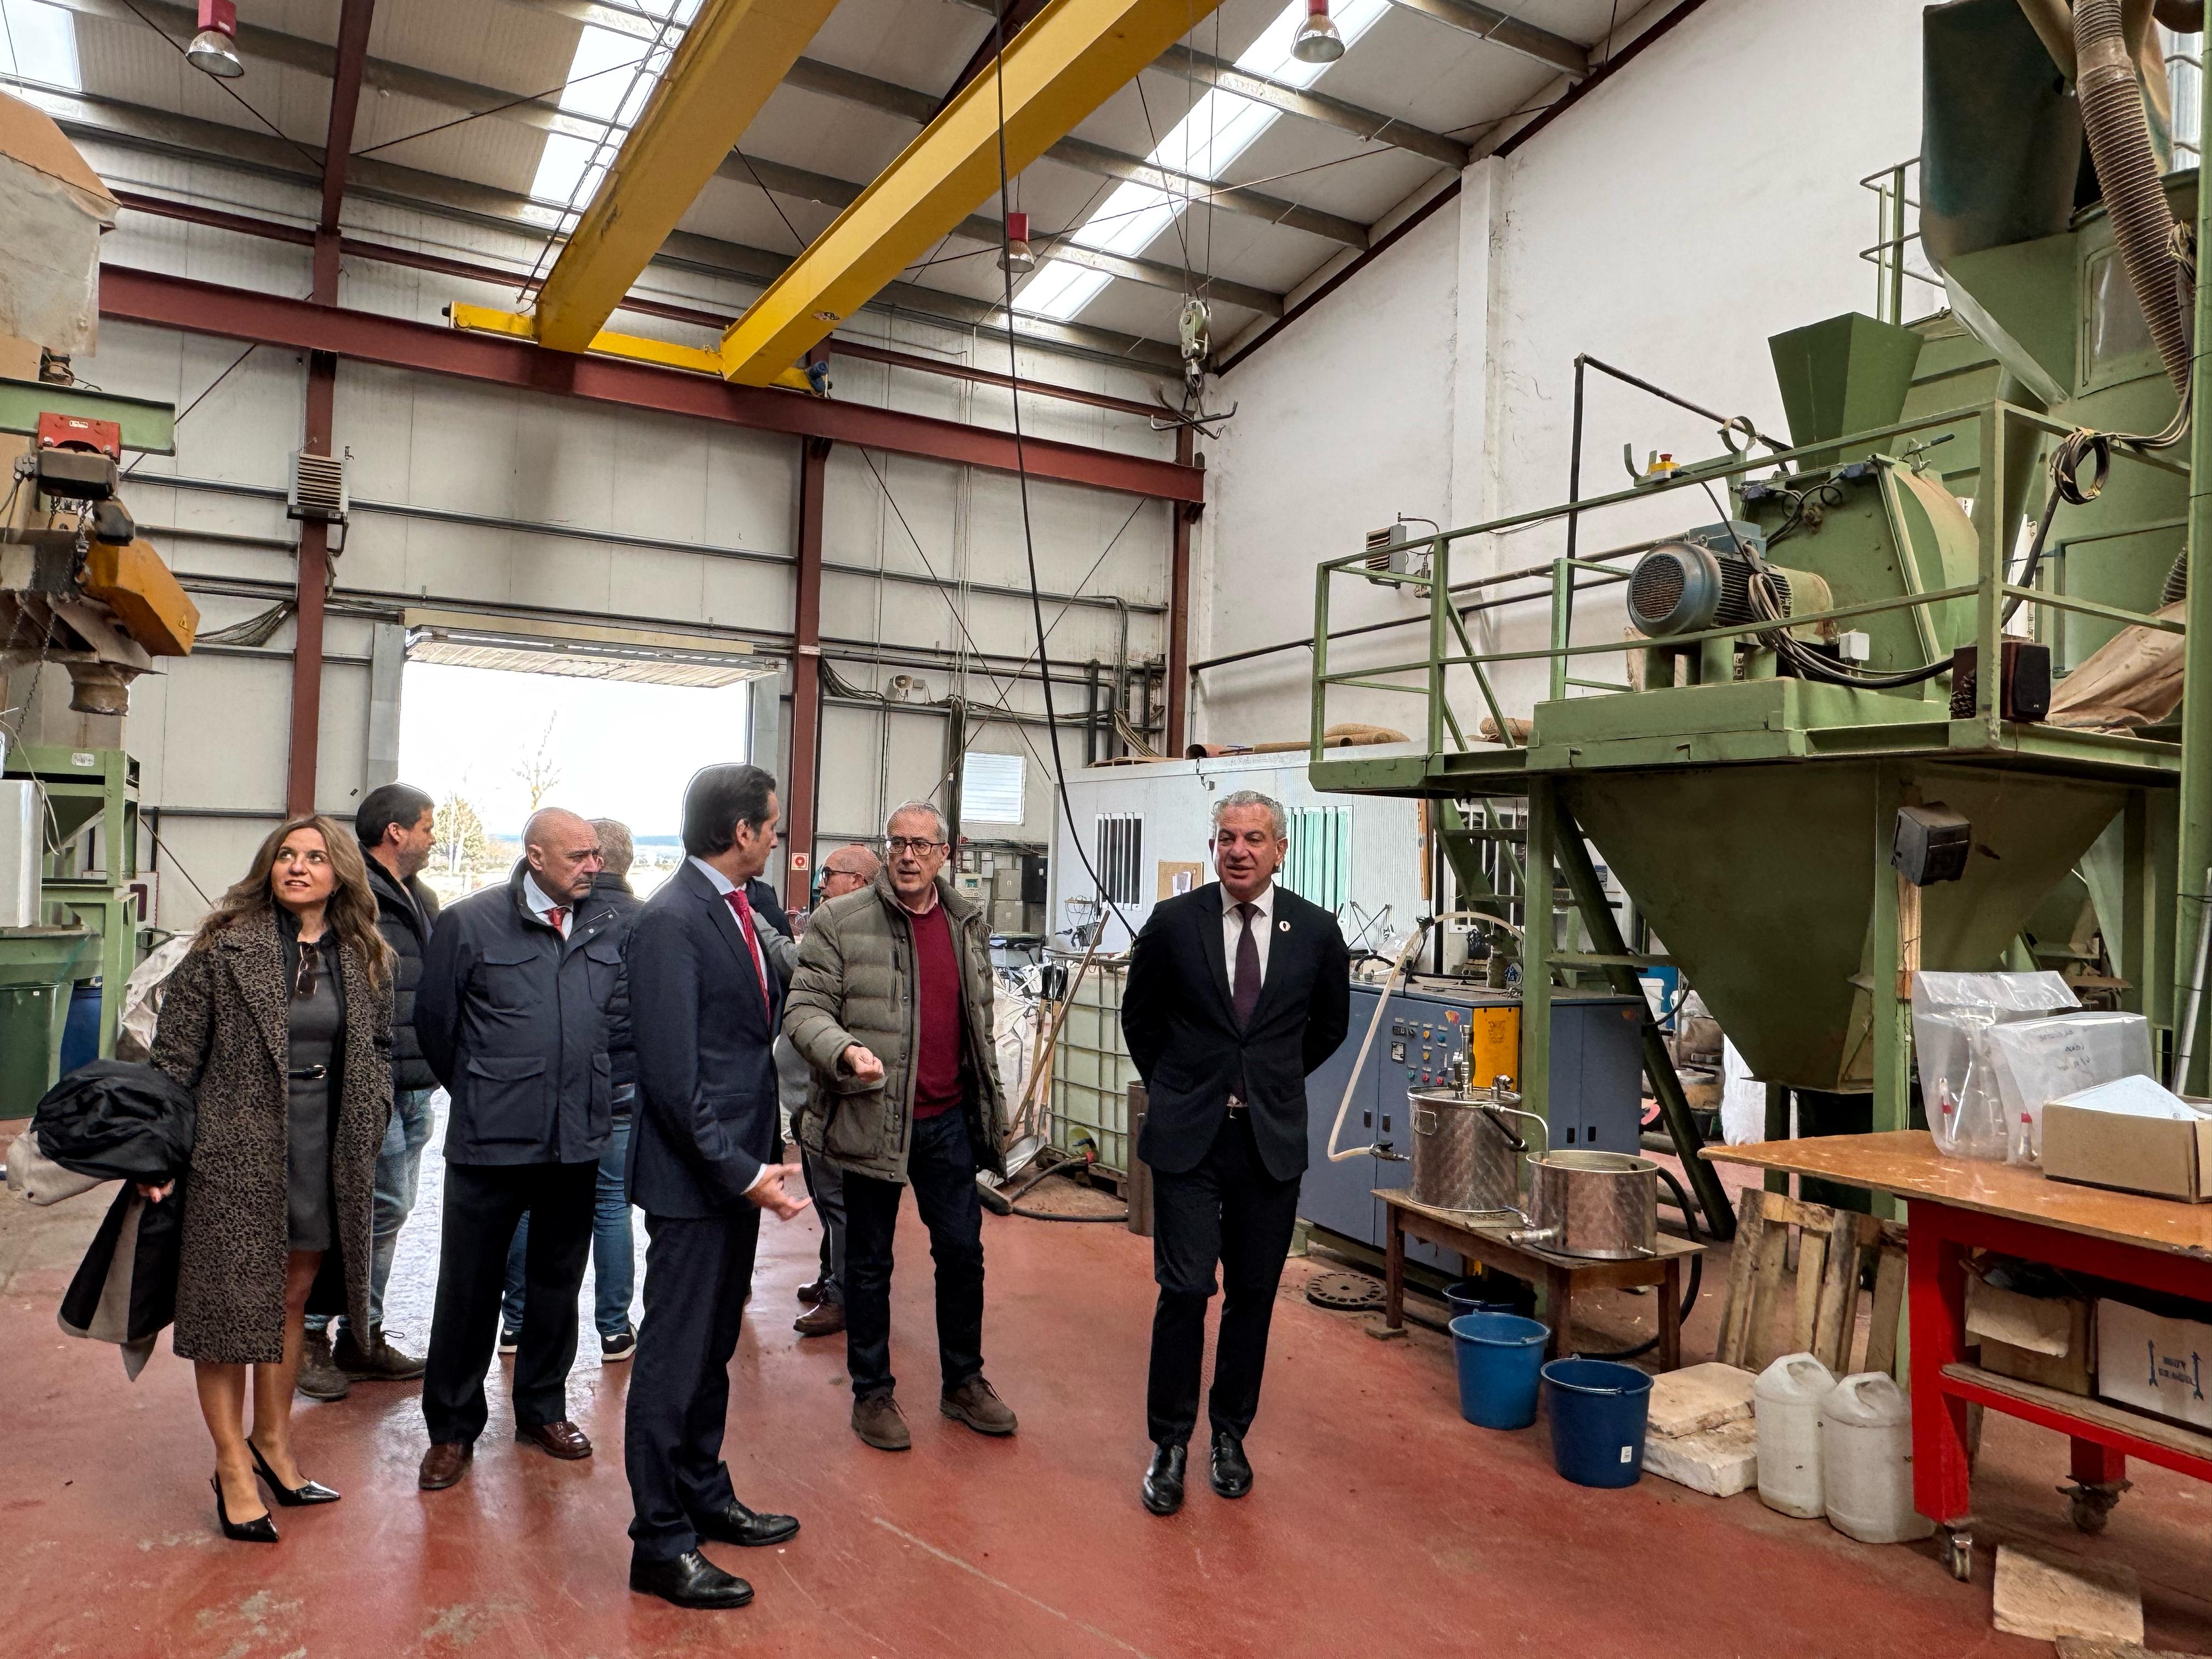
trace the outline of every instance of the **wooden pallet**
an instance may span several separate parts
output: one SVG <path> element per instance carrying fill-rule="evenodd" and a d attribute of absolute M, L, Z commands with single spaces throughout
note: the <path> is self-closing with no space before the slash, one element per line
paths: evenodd
<path fill-rule="evenodd" d="M 1722 1362 L 1757 1370 L 1781 1354 L 1809 1352 L 1838 1376 L 1852 1371 L 1890 1371 L 1895 1368 L 1899 1323 L 1906 1287 L 1905 1229 L 1869 1216 L 1750 1188 L 1742 1193 L 1717 1358 Z M 1871 1256 L 1875 1272 L 1869 1332 L 1862 1364 L 1851 1364 L 1861 1279 Z M 1798 1259 L 1785 1322 L 1780 1317 L 1791 1229 L 1798 1234 Z"/>

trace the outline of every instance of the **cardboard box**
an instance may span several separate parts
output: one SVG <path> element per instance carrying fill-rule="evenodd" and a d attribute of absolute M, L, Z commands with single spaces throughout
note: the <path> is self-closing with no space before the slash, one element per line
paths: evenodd
<path fill-rule="evenodd" d="M 2095 1354 L 2092 1304 L 2082 1297 L 2032 1297 L 1995 1286 L 1970 1275 L 1966 1288 L 1966 1333 L 1969 1341 L 1979 1340 L 1983 1369 L 2084 1397 L 2094 1394 Z"/>
<path fill-rule="evenodd" d="M 2046 1177 L 2145 1194 L 2188 1202 L 2212 1201 L 2212 1117 L 2185 1121 L 2132 1115 L 2052 1103 L 2043 1109 L 2042 1168 Z"/>
<path fill-rule="evenodd" d="M 2096 1306 L 2097 1397 L 2199 1428 L 2212 1429 L 2212 1323 L 2162 1316 L 2126 1302 L 2101 1297 Z"/>

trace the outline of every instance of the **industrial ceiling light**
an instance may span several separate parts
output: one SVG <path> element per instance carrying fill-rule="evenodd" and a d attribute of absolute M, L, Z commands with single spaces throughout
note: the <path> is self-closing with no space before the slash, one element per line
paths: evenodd
<path fill-rule="evenodd" d="M 1342 57 L 1346 49 L 1343 38 L 1328 14 L 1328 0 L 1307 0 L 1308 14 L 1297 28 L 1291 52 L 1297 61 L 1311 64 L 1331 64 Z"/>
<path fill-rule="evenodd" d="M 998 262 L 1000 268 L 1017 277 L 1026 276 L 1035 269 L 1036 260 L 1030 241 L 1030 216 L 1025 210 L 1010 210 L 1006 217 L 1006 240 L 1000 252 Z"/>
<path fill-rule="evenodd" d="M 236 49 L 236 0 L 198 0 L 198 31 L 186 50 L 187 61 L 207 74 L 222 79 L 237 78 L 245 73 L 245 65 Z"/>

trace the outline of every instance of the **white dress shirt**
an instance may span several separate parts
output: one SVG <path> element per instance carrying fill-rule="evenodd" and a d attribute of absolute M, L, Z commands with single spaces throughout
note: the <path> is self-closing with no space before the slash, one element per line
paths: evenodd
<path fill-rule="evenodd" d="M 1250 902 L 1257 907 L 1257 914 L 1251 918 L 1251 927 L 1257 954 L 1261 981 L 1265 981 L 1273 933 L 1275 890 L 1273 882 Z M 1238 954 L 1244 923 L 1237 902 L 1224 888 L 1222 892 L 1224 945 L 1231 996 L 1235 995 Z"/>
<path fill-rule="evenodd" d="M 726 905 L 728 893 L 738 890 L 738 885 L 731 881 L 720 870 L 694 854 L 686 860 L 708 880 Z M 753 930 L 752 951 L 761 984 L 765 988 L 767 980 L 759 938 L 761 925 L 757 920 Z M 746 1189 L 748 1193 L 758 1190 L 769 1179 L 771 1162 Z M 777 1156 L 781 1156 L 781 1149 L 779 1146 Z"/>
<path fill-rule="evenodd" d="M 574 920 L 574 906 L 573 902 L 557 901 L 546 895 L 536 882 L 532 873 L 525 872 L 525 899 L 531 910 L 540 919 L 555 927 L 564 939 L 569 936 Z M 562 913 L 556 922 L 549 913 L 557 908 Z"/>

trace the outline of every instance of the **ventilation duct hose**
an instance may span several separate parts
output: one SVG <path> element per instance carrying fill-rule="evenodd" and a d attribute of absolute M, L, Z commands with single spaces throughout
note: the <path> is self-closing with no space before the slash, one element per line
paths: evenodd
<path fill-rule="evenodd" d="M 2124 36 L 2122 0 L 2077 0 L 2074 11 L 2077 95 L 2081 122 L 2130 282 L 2174 387 L 2185 395 L 2190 381 L 2190 355 L 2182 315 L 2172 247 L 2175 223 L 2166 200 L 2148 126 L 2136 63 Z"/>

